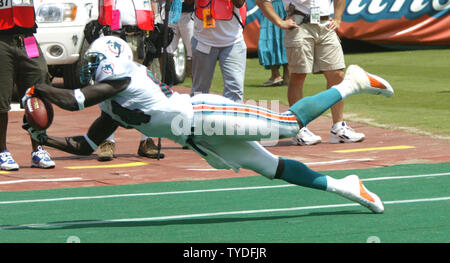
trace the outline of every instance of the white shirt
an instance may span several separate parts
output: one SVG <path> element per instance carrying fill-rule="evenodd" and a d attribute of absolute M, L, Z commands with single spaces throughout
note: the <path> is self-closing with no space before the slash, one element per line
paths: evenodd
<path fill-rule="evenodd" d="M 194 15 L 194 37 L 200 42 L 205 45 L 215 47 L 224 47 L 232 45 L 244 39 L 242 26 L 234 15 L 231 20 L 217 20 L 216 18 L 215 24 L 216 24 L 215 28 L 203 28 L 203 21 Z M 240 20 L 239 9 L 235 7 L 234 12 Z"/>
<path fill-rule="evenodd" d="M 333 0 L 283 0 L 284 5 L 287 11 L 288 6 L 292 3 L 292 5 L 294 5 L 297 10 L 309 15 L 311 13 L 310 10 L 312 6 L 318 6 L 320 9 L 320 16 L 328 16 L 334 13 L 333 2 Z"/>
<path fill-rule="evenodd" d="M 152 10 L 151 4 L 150 0 L 116 0 L 115 3 L 115 9 L 119 10 L 120 12 L 120 19 L 121 25 L 126 25 L 135 26 L 137 25 L 136 10 Z"/>
<path fill-rule="evenodd" d="M 136 13 L 134 5 L 133 0 L 116 0 L 115 3 L 115 9 L 119 10 L 120 12 L 120 20 L 122 25 L 128 25 L 133 26 L 137 25 Z"/>

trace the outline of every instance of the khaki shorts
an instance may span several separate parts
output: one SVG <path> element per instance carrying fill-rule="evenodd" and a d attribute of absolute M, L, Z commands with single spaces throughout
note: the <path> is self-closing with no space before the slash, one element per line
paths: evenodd
<path fill-rule="evenodd" d="M 327 28 L 329 21 L 323 21 L 319 24 L 302 23 L 298 29 L 286 30 L 284 42 L 290 71 L 292 73 L 319 73 L 325 71 L 344 69 L 345 65 L 344 56 L 340 40 L 336 32 Z"/>

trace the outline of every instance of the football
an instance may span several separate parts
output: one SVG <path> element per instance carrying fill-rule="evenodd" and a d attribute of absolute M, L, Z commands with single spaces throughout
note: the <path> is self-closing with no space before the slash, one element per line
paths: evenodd
<path fill-rule="evenodd" d="M 37 130 L 44 130 L 48 128 L 51 124 L 53 120 L 53 108 L 50 102 L 47 101 L 47 100 L 36 97 L 32 97 L 27 100 L 25 107 L 25 115 L 26 119 L 30 126 Z"/>

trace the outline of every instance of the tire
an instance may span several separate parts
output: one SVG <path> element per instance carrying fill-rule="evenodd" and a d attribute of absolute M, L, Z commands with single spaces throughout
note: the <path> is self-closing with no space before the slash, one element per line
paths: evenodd
<path fill-rule="evenodd" d="M 83 60 L 84 53 L 85 53 L 89 46 L 88 42 L 84 39 L 80 51 L 80 55 L 78 60 L 76 63 L 69 65 L 65 65 L 63 66 L 63 70 L 64 88 L 67 89 L 77 89 L 82 87 L 81 83 L 80 82 L 80 73 Z"/>
<path fill-rule="evenodd" d="M 175 51 L 173 59 L 174 61 L 174 73 L 175 71 L 174 78 L 174 85 L 185 82 L 184 81 L 186 76 L 186 60 L 187 62 L 186 56 L 186 52 L 184 44 L 181 38 L 180 37 L 178 44 L 177 50 Z"/>

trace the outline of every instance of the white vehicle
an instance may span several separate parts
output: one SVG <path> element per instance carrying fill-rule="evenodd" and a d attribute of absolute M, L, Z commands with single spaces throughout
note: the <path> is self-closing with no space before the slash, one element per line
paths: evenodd
<path fill-rule="evenodd" d="M 82 57 L 89 45 L 85 39 L 84 32 L 86 24 L 93 20 L 98 20 L 98 1 L 94 0 L 34 0 L 36 18 L 38 28 L 35 37 L 39 43 L 45 58 L 49 67 L 49 72 L 52 77 L 62 77 L 64 80 L 64 88 L 71 89 L 80 88 L 79 75 Z M 184 81 L 185 75 L 185 66 L 186 56 L 183 43 L 180 38 L 179 48 L 174 55 L 176 76 L 175 80 L 176 84 Z M 156 72 L 156 76 L 159 77 L 162 75 Z"/>
<path fill-rule="evenodd" d="M 79 71 L 81 63 L 80 59 L 89 45 L 84 37 L 84 28 L 87 23 L 98 18 L 98 1 L 90 0 L 83 0 L 79 1 L 69 0 L 34 0 L 36 19 L 38 27 L 35 37 L 39 43 L 49 67 L 49 72 L 52 77 L 63 77 L 64 81 L 64 88 L 73 89 L 80 86 L 79 79 Z"/>

